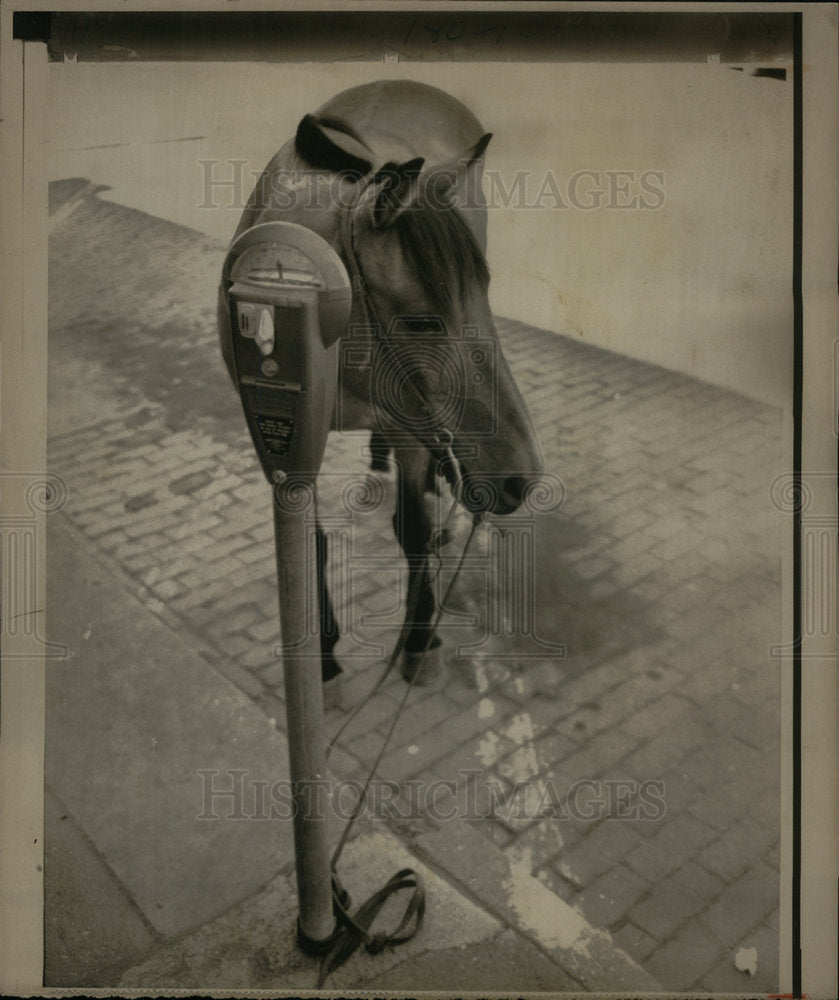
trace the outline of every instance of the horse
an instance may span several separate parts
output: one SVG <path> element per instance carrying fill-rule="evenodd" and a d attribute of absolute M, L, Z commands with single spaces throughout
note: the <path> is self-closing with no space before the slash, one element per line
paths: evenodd
<path fill-rule="evenodd" d="M 409 568 L 408 593 L 416 595 L 414 605 L 406 610 L 402 676 L 422 684 L 419 668 L 424 653 L 441 646 L 432 624 L 436 608 L 425 554 L 434 530 L 424 496 L 430 480 L 444 490 L 446 481 L 458 501 L 475 516 L 515 512 L 543 474 L 542 456 L 527 409 L 503 355 L 488 301 L 490 275 L 486 258 L 487 212 L 481 189 L 484 154 L 491 137 L 466 105 L 438 88 L 416 82 L 388 80 L 364 84 L 341 92 L 301 120 L 295 134 L 277 151 L 257 181 L 233 237 L 262 222 L 291 221 L 315 231 L 338 252 L 352 280 L 353 298 L 348 330 L 354 350 L 343 354 L 332 430 L 372 430 L 374 467 L 382 468 L 391 449 L 398 474 L 393 528 Z M 334 653 L 339 634 L 325 579 L 327 536 L 317 522 L 316 541 L 322 679 L 325 683 L 339 676 L 342 669 Z M 222 287 L 219 298 L 219 327 L 223 358 L 233 378 L 228 304 Z M 364 361 L 350 364 L 349 355 Z"/>

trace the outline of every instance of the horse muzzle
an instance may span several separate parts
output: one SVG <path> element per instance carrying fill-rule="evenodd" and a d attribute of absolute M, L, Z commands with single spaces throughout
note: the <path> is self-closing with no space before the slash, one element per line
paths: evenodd
<path fill-rule="evenodd" d="M 529 491 L 534 488 L 541 478 L 539 474 L 522 475 L 488 474 L 472 473 L 461 467 L 461 479 L 459 500 L 466 509 L 475 514 L 488 513 L 499 515 L 512 514 L 521 507 Z"/>

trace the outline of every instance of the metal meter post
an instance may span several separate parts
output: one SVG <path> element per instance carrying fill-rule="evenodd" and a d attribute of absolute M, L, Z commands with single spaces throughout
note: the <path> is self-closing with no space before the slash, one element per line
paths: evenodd
<path fill-rule="evenodd" d="M 331 884 L 327 778 L 325 755 L 319 633 L 309 628 L 313 617 L 317 621 L 317 593 L 313 559 L 315 555 L 309 519 L 314 502 L 314 482 L 304 480 L 296 484 L 294 500 L 300 510 L 275 498 L 273 505 L 287 728 L 294 811 L 293 821 L 301 939 L 317 942 L 329 939 L 334 929 Z"/>
<path fill-rule="evenodd" d="M 293 790 L 295 852 L 299 901 L 299 941 L 310 949 L 330 939 L 335 928 L 332 900 L 321 664 L 314 527 L 315 485 L 333 412 L 337 383 L 338 343 L 350 316 L 351 283 L 337 254 L 318 234 L 293 223 L 275 222 L 256 226 L 242 233 L 231 247 L 225 262 L 222 285 L 225 308 L 220 314 L 223 353 L 230 361 L 254 445 L 272 490 L 290 767 Z"/>

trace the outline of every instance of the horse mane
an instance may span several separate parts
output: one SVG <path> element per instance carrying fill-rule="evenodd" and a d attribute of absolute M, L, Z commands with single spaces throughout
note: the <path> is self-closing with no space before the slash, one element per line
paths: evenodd
<path fill-rule="evenodd" d="M 485 291 L 490 279 L 488 263 L 474 235 L 461 214 L 454 206 L 440 206 L 420 198 L 399 215 L 394 225 L 403 251 L 413 265 L 417 276 L 432 299 L 436 308 L 444 315 L 449 314 L 456 300 L 461 297 L 466 289 L 477 283 Z"/>
<path fill-rule="evenodd" d="M 424 192 L 396 218 L 395 227 L 402 248 L 437 309 L 444 314 L 450 313 L 456 299 L 461 297 L 466 288 L 477 283 L 485 290 L 489 282 L 489 269 L 484 254 L 460 212 L 453 206 L 429 201 Z M 356 131 L 346 123 L 336 118 L 307 115 L 299 123 L 295 139 L 296 151 L 310 166 L 340 174 L 353 174 L 357 179 L 368 174 L 372 167 L 371 161 L 356 154 L 368 148 Z M 347 137 L 349 144 L 356 152 L 339 145 L 324 132 L 323 127 Z M 488 133 L 482 138 L 472 155 L 481 155 L 491 137 Z M 393 169 L 396 164 L 388 163 L 383 170 Z"/>

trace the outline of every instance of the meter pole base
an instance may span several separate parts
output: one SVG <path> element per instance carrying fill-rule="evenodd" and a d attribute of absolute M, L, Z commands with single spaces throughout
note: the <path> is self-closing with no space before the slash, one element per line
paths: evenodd
<path fill-rule="evenodd" d="M 298 916 L 297 927 L 297 940 L 298 946 L 303 953 L 311 957 L 319 957 L 328 954 L 332 949 L 341 931 L 340 925 L 336 923 L 330 936 L 324 939 L 312 939 L 304 932 L 301 926 L 300 918 Z"/>

